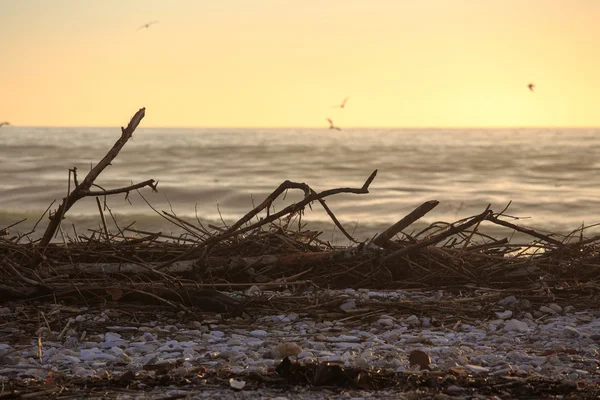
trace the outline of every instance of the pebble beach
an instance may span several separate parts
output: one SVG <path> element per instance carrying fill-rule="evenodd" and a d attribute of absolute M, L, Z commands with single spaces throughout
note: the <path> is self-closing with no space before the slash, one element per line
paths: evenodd
<path fill-rule="evenodd" d="M 571 385 L 571 394 L 585 398 L 599 392 L 600 378 L 598 354 L 600 347 L 600 312 L 551 302 L 539 305 L 513 295 L 500 298 L 487 308 L 481 303 L 481 318 L 445 325 L 435 316 L 400 313 L 373 313 L 354 319 L 367 306 L 406 301 L 440 301 L 457 295 L 442 291 L 379 291 L 346 289 L 328 293 L 340 300 L 339 311 L 350 317 L 330 320 L 303 312 L 266 315 L 248 315 L 232 318 L 225 315 L 205 313 L 196 318 L 183 312 L 151 310 L 141 313 L 132 312 L 120 305 L 76 306 L 49 304 L 34 308 L 29 305 L 8 304 L 1 308 L 0 380 L 18 394 L 19 387 L 43 382 L 40 391 L 55 395 L 59 381 L 76 382 L 71 390 L 76 394 L 87 389 L 86 396 L 94 398 L 89 383 L 110 379 L 115 389 L 96 393 L 114 399 L 210 398 L 261 398 L 268 399 L 315 398 L 314 387 L 274 388 L 257 383 L 256 376 L 273 376 L 277 367 L 286 356 L 299 365 L 325 364 L 368 371 L 391 372 L 408 376 L 436 376 L 439 386 L 419 393 L 392 388 L 364 391 L 353 388 L 333 388 L 326 384 L 320 391 L 319 398 L 509 398 L 511 392 L 498 389 L 485 395 L 458 383 L 460 376 L 487 377 L 508 384 L 541 378 Z M 251 288 L 245 292 L 229 293 L 234 296 L 263 296 L 272 298 L 291 296 L 289 292 L 262 291 Z M 425 366 L 410 360 L 415 350 L 426 355 Z M 170 376 L 165 384 L 155 384 L 161 375 Z"/>

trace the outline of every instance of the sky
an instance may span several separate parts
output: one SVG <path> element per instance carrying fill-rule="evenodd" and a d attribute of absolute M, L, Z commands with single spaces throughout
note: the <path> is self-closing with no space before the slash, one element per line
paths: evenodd
<path fill-rule="evenodd" d="M 115 126 L 124 124 L 141 107 L 148 108 L 143 126 L 174 127 L 325 127 L 329 116 L 341 127 L 600 127 L 600 0 L 319 0 L 35 0 L 0 0 L 0 118 L 18 126 Z M 345 109 L 331 108 L 349 96 Z M 146 29 L 137 27 L 154 20 L 160 21 Z M 536 84 L 534 94 L 527 89 L 529 82 Z"/>

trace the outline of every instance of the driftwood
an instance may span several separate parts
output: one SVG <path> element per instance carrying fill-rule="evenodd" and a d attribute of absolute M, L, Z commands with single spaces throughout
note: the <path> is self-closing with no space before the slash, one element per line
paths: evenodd
<path fill-rule="evenodd" d="M 302 213 L 305 207 L 314 201 L 318 201 L 324 205 L 323 199 L 329 196 L 341 193 L 366 194 L 377 173 L 376 169 L 367 179 L 361 188 L 339 188 L 327 190 L 319 193 L 314 192 L 309 186 L 304 183 L 300 183 L 292 182 L 288 180 L 284 182 L 259 205 L 223 232 L 209 238 L 197 246 L 186 253 L 158 267 L 160 269 L 167 267 L 173 262 L 180 260 L 183 258 L 201 254 L 205 249 L 213 246 L 222 241 L 257 229 L 290 214 Z M 288 189 L 299 189 L 305 192 L 305 198 L 297 203 L 293 203 L 277 213 L 269 215 L 257 222 L 248 226 L 241 227 L 250 221 L 259 213 L 264 210 L 268 211 L 274 200 Z M 339 228 L 341 225 L 335 217 L 329 208 L 325 206 L 326 210 Z"/>
<path fill-rule="evenodd" d="M 534 229 L 522 227 L 507 221 L 503 211 L 495 214 L 489 206 L 480 214 L 450 223 L 436 222 L 417 233 L 408 234 L 404 231 L 439 205 L 435 199 L 425 202 L 370 241 L 358 242 L 346 230 L 325 202 L 327 197 L 343 193 L 366 194 L 378 171 L 373 171 L 360 188 L 342 187 L 316 192 L 309 185 L 286 180 L 258 205 L 231 226 L 205 227 L 178 217 L 173 213 L 152 209 L 186 234 L 177 237 L 155 232 L 145 232 L 126 227 L 113 234 L 108 230 L 101 201 L 96 199 L 102 223 L 100 229 L 87 236 L 79 234 L 60 243 L 51 243 L 64 215 L 76 201 L 84 197 L 126 193 L 147 186 L 157 189 L 153 179 L 119 189 L 91 191 L 95 180 L 117 155 L 130 138 L 143 117 L 145 110 L 141 109 L 134 116 L 113 147 L 80 184 L 73 168 L 73 191 L 70 178 L 67 195 L 54 213 L 41 241 L 24 244 L 19 238 L 9 238 L 7 226 L 0 230 L 0 300 L 32 299 L 104 297 L 108 301 L 124 301 L 130 298 L 145 298 L 188 311 L 185 307 L 195 305 L 186 293 L 213 288 L 240 290 L 284 290 L 300 291 L 309 288 L 367 288 L 379 289 L 480 286 L 499 290 L 529 287 L 548 293 L 552 285 L 575 289 L 600 279 L 600 236 L 585 238 L 583 227 L 566 236 L 544 234 Z M 308 230 L 302 222 L 306 208 L 318 202 L 322 205 L 332 221 L 351 242 L 350 246 L 337 248 L 319 238 L 322 232 Z M 534 242 L 515 244 L 504 238 L 494 238 L 485 234 L 486 223 L 500 225 L 530 236 Z M 305 197 L 275 213 L 270 212 L 272 203 L 289 189 L 302 191 Z"/>
<path fill-rule="evenodd" d="M 387 262 L 398 258 L 408 253 L 436 244 L 449 237 L 465 230 L 487 218 L 492 212 L 490 211 L 489 207 L 481 214 L 460 225 L 452 227 L 449 229 L 437 235 L 395 251 L 384 258 Z"/>
<path fill-rule="evenodd" d="M 134 115 L 126 128 L 121 128 L 122 131 L 121 136 L 100 162 L 94 167 L 90 171 L 80 184 L 78 181 L 75 167 L 72 171 L 73 173 L 73 182 L 75 186 L 72 191 L 69 190 L 67 195 L 57 209 L 50 217 L 50 222 L 41 240 L 38 245 L 38 254 L 32 258 L 31 268 L 36 268 L 42 258 L 42 255 L 55 234 L 59 226 L 67 211 L 79 200 L 84 197 L 97 196 L 104 196 L 123 193 L 127 194 L 133 190 L 148 186 L 156 191 L 156 185 L 154 180 L 152 179 L 126 187 L 110 190 L 94 191 L 90 190 L 95 180 L 111 163 L 132 136 L 135 130 L 145 115 L 145 108 L 142 108 Z"/>
<path fill-rule="evenodd" d="M 373 243 L 384 248 L 390 246 L 390 239 L 397 234 L 401 232 L 429 212 L 440 203 L 436 200 L 432 200 L 424 203 L 382 233 L 377 236 L 373 241 Z"/>

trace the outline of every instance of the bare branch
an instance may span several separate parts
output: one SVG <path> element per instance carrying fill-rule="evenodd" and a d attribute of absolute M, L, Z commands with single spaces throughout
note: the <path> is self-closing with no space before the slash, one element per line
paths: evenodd
<path fill-rule="evenodd" d="M 102 172 L 116 157 L 120 151 L 132 136 L 135 130 L 145 115 L 145 108 L 141 108 L 133 117 L 126 128 L 121 128 L 122 132 L 121 136 L 98 164 L 92 168 L 83 181 L 72 190 L 59 206 L 50 218 L 50 222 L 38 246 L 38 253 L 32 260 L 31 266 L 35 268 L 41 260 L 41 256 L 53 237 L 67 211 L 70 209 L 75 202 L 83 197 L 91 195 L 90 189 L 96 179 Z M 152 186 L 153 182 L 150 184 L 146 180 L 146 184 Z M 104 195 L 107 193 L 103 192 L 99 195 Z M 74 175 L 74 180 L 76 183 L 76 178 Z M 123 193 L 118 191 L 116 193 Z"/>

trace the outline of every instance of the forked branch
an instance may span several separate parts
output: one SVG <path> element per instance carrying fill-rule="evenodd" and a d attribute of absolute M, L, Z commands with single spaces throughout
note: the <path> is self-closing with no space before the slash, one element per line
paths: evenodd
<path fill-rule="evenodd" d="M 131 137 L 145 115 L 145 108 L 141 108 L 132 118 L 126 128 L 121 128 L 122 132 L 121 136 L 98 164 L 92 168 L 83 181 L 79 183 L 75 180 L 75 188 L 63 200 L 56 211 L 50 217 L 50 222 L 41 240 L 38 245 L 38 253 L 32 260 L 32 267 L 36 267 L 41 260 L 41 256 L 53 237 L 66 213 L 79 199 L 89 196 L 96 196 L 120 193 L 127 193 L 132 190 L 145 186 L 150 186 L 153 190 L 157 190 L 153 179 L 129 187 L 104 191 L 89 191 L 95 180 L 102 172 L 113 161 L 124 146 Z"/>

